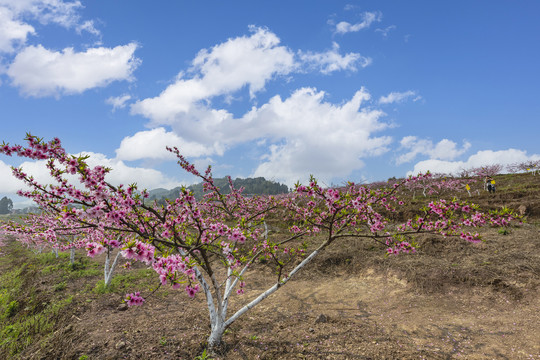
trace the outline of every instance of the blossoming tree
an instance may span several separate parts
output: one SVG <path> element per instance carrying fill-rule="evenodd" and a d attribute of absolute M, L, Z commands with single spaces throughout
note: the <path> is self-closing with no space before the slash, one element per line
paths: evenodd
<path fill-rule="evenodd" d="M 145 190 L 139 191 L 136 185 L 114 186 L 105 180 L 109 169 L 98 166 L 90 169 L 86 161 L 88 157 L 68 155 L 58 139 L 47 142 L 28 134 L 26 146 L 4 144 L 0 146 L 0 153 L 45 160 L 55 184 L 41 184 L 21 169 L 13 168 L 14 175 L 25 183 L 31 190 L 19 191 L 20 195 L 31 198 L 57 220 L 55 231 L 62 228 L 102 235 L 99 241 L 87 241 L 87 250 L 92 253 L 101 251 L 106 236 L 109 242 L 115 240 L 126 258 L 143 261 L 152 266 L 159 277 L 161 284 L 184 289 L 191 298 L 201 291 L 206 299 L 211 329 L 208 339 L 208 348 L 212 351 L 221 345 L 224 332 L 237 319 L 287 283 L 314 258 L 329 246 L 347 237 L 371 239 L 382 244 L 389 255 L 415 252 L 414 235 L 424 232 L 456 237 L 473 242 L 480 240 L 480 236 L 469 229 L 490 224 L 506 224 L 513 219 L 511 212 L 484 214 L 476 206 L 456 200 L 432 202 L 422 210 L 423 215 L 415 217 L 400 225 L 393 224 L 384 216 L 405 203 L 400 197 L 400 190 L 404 185 L 423 180 L 425 176 L 408 178 L 387 188 L 371 189 L 351 183 L 341 189 L 321 188 L 313 177 L 308 185 L 297 184 L 295 192 L 283 197 L 247 197 L 230 182 L 231 192 L 225 196 L 214 184 L 210 167 L 202 174 L 175 148 L 167 148 L 177 156 L 179 165 L 188 172 L 200 178 L 204 184 L 205 194 L 203 200 L 197 200 L 187 189 L 183 189 L 178 197 L 159 206 L 144 200 L 149 196 Z M 234 312 L 229 314 L 229 305 L 235 296 L 241 295 L 252 268 L 259 260 L 273 265 L 274 282 L 268 288 Z M 289 225 L 290 232 L 269 236 L 266 227 L 266 219 L 277 218 Z M 126 295 L 128 305 L 139 305 L 145 302 L 139 292 Z M 73 175 L 78 176 L 78 184 L 71 183 Z"/>

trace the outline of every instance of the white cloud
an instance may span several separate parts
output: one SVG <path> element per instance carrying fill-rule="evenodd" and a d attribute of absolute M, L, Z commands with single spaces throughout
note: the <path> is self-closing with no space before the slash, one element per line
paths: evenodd
<path fill-rule="evenodd" d="M 116 150 L 116 159 L 123 160 L 154 159 L 159 159 L 168 160 L 175 159 L 175 155 L 166 150 L 166 146 L 172 147 L 177 146 L 184 156 L 195 157 L 203 156 L 216 153 L 219 155 L 223 155 L 223 149 L 209 147 L 199 143 L 187 141 L 172 132 L 167 132 L 164 128 L 160 127 L 152 130 L 137 132 L 135 135 L 126 137 L 122 140 L 119 149 Z"/>
<path fill-rule="evenodd" d="M 372 23 L 381 21 L 383 15 L 379 12 L 365 12 L 361 14 L 362 21 L 358 23 L 352 24 L 345 21 L 339 22 L 336 26 L 335 32 L 341 34 L 352 32 L 357 32 L 363 29 L 370 27 Z"/>
<path fill-rule="evenodd" d="M 349 11 L 355 10 L 356 9 L 360 7 L 357 5 L 351 4 L 347 4 L 344 6 L 344 10 Z"/>
<path fill-rule="evenodd" d="M 117 97 L 110 97 L 105 100 L 105 103 L 110 105 L 113 106 L 113 112 L 119 109 L 125 108 L 126 104 L 126 102 L 130 100 L 131 96 L 127 94 Z"/>
<path fill-rule="evenodd" d="M 332 49 L 323 53 L 298 51 L 297 56 L 289 49 L 281 45 L 278 37 L 267 29 L 250 26 L 251 35 L 230 39 L 209 49 L 202 49 L 194 59 L 189 71 L 179 73 L 174 83 L 170 85 L 157 96 L 139 101 L 131 106 L 131 113 L 143 115 L 151 120 L 151 125 L 158 126 L 163 124 L 172 125 L 182 121 L 197 119 L 201 123 L 214 122 L 221 123 L 232 115 L 223 110 L 207 110 L 212 97 L 224 96 L 225 100 L 234 101 L 233 94 L 247 85 L 252 97 L 265 86 L 266 82 L 279 75 L 286 75 L 295 71 L 316 70 L 327 74 L 339 70 L 356 71 L 357 66 L 366 67 L 372 60 L 355 53 L 339 54 L 339 46 L 334 43 Z M 189 133 L 189 129 L 183 129 Z"/>
<path fill-rule="evenodd" d="M 132 137 L 125 138 L 117 152 L 117 157 L 121 159 L 159 158 L 164 159 L 169 156 L 163 149 L 165 145 L 180 144 L 181 152 L 185 155 L 194 157 L 220 155 L 235 145 L 253 141 L 269 150 L 261 159 L 262 162 L 252 175 L 263 176 L 286 182 L 289 186 L 298 180 L 305 181 L 310 172 L 327 182 L 336 177 L 344 176 L 363 166 L 362 157 L 375 156 L 386 152 L 391 141 L 387 136 L 376 137 L 372 135 L 388 127 L 380 121 L 384 112 L 362 106 L 371 97 L 363 88 L 349 100 L 337 105 L 325 101 L 325 93 L 311 88 L 303 88 L 295 91 L 290 97 L 283 99 L 277 95 L 271 98 L 269 102 L 259 107 L 254 107 L 240 118 L 236 118 L 226 111 L 199 107 L 187 116 L 182 117 L 172 123 L 173 132 L 167 132 L 162 128 L 137 133 Z"/>
<path fill-rule="evenodd" d="M 364 101 L 369 100 L 370 96 L 364 89 L 360 90 L 348 101 L 340 105 L 335 105 L 324 101 L 324 92 L 317 92 L 313 89 L 306 88 L 298 90 L 284 101 L 277 95 L 266 104 L 248 114 L 244 118 L 257 123 L 257 130 L 274 140 L 269 148 L 269 153 L 263 157 L 263 161 L 254 172 L 252 176 L 262 176 L 279 180 L 291 186 L 298 180 L 305 182 L 310 173 L 329 183 L 332 178 L 345 176 L 364 165 L 361 158 L 369 156 L 376 156 L 388 151 L 387 145 L 392 141 L 387 136 L 373 137 L 373 133 L 388 127 L 379 120 L 385 114 L 377 110 L 366 109 L 361 107 Z"/>
<path fill-rule="evenodd" d="M 439 142 L 429 151 L 428 150 L 428 154 L 432 158 L 444 160 L 452 160 L 460 156 L 466 152 L 470 148 L 471 144 L 465 140 L 461 149 L 458 149 L 456 143 L 448 139 L 444 139 Z"/>
<path fill-rule="evenodd" d="M 19 87 L 22 93 L 31 96 L 40 97 L 53 95 L 81 93 L 89 89 L 97 87 L 103 87 L 114 81 L 132 80 L 132 74 L 136 67 L 140 64 L 140 60 L 134 56 L 134 52 L 138 46 L 134 43 L 126 45 L 109 48 L 102 47 L 89 49 L 84 52 L 76 52 L 71 48 L 67 48 L 60 52 L 53 51 L 46 49 L 41 45 L 28 47 L 18 53 L 13 62 L 8 68 L 7 73 L 12 80 L 13 85 Z"/>
<path fill-rule="evenodd" d="M 332 49 L 326 52 L 319 53 L 309 52 L 299 52 L 299 56 L 302 62 L 309 67 L 317 70 L 324 74 L 328 74 L 336 71 L 343 70 L 356 71 L 358 65 L 364 68 L 373 62 L 370 58 L 364 57 L 357 53 L 349 53 L 342 56 L 339 52 L 339 45 L 334 42 Z"/>
<path fill-rule="evenodd" d="M 182 184 L 179 181 L 169 178 L 159 171 L 152 169 L 140 167 L 131 167 L 126 165 L 123 161 L 116 159 L 109 159 L 104 154 L 89 152 L 73 155 L 91 155 L 87 162 L 92 167 L 99 165 L 112 168 L 111 172 L 107 175 L 106 179 L 114 185 L 136 183 L 142 188 L 152 189 L 160 187 L 167 188 L 173 188 Z M 9 166 L 0 160 L 0 178 L 2 178 L 0 185 L 0 193 L 15 194 L 17 190 L 24 188 L 24 183 L 13 176 Z M 45 184 L 54 183 L 46 167 L 46 161 L 25 161 L 20 165 L 25 173 L 33 176 L 40 183 Z M 79 182 L 75 176 L 70 176 L 72 183 L 77 185 Z"/>
<path fill-rule="evenodd" d="M 5 7 L 0 6 L 0 53 L 3 52 L 9 53 L 14 51 L 17 44 L 23 44 L 26 42 L 27 36 L 36 33 L 33 27 L 16 19 L 12 11 Z"/>
<path fill-rule="evenodd" d="M 17 19 L 28 18 L 34 19 L 45 25 L 52 23 L 68 28 L 78 28 L 82 30 L 91 30 L 90 32 L 94 33 L 95 29 L 89 26 L 92 22 L 81 22 L 81 18 L 78 11 L 85 7 L 78 1 L 47 0 L 0 0 L 0 6 L 9 9 Z"/>
<path fill-rule="evenodd" d="M 12 175 L 12 171 L 10 165 L 7 164 L 0 160 L 0 177 L 2 180 L 0 183 L 0 193 L 16 193 L 17 190 L 21 188 L 22 182 L 17 179 Z"/>
<path fill-rule="evenodd" d="M 129 184 L 135 182 L 138 184 L 139 189 L 148 188 L 146 189 L 163 188 L 170 189 L 181 185 L 180 182 L 165 175 L 158 170 L 141 167 L 131 167 L 125 164 L 122 160 L 116 159 L 109 159 L 104 154 L 89 152 L 83 152 L 84 155 L 90 155 L 90 157 L 87 161 L 90 166 L 95 166 L 99 165 L 112 168 L 112 171 L 107 175 L 106 179 L 114 185 L 125 184 Z"/>
<path fill-rule="evenodd" d="M 101 35 L 101 32 L 97 29 L 95 27 L 94 21 L 92 20 L 87 20 L 82 23 L 77 25 L 76 28 L 77 33 L 81 34 L 84 31 L 88 32 L 94 35 L 99 36 Z"/>
<path fill-rule="evenodd" d="M 374 31 L 376 32 L 380 32 L 384 38 L 388 37 L 389 32 L 392 30 L 396 29 L 396 27 L 395 25 L 391 25 L 385 28 L 378 28 Z"/>
<path fill-rule="evenodd" d="M 510 164 L 524 162 L 530 160 L 540 160 L 540 154 L 527 155 L 526 151 L 515 149 L 507 149 L 498 151 L 486 150 L 477 152 L 476 154 L 472 155 L 465 161 L 447 161 L 432 159 L 418 162 L 415 166 L 413 170 L 408 172 L 407 175 L 422 173 L 429 171 L 433 173 L 444 173 L 458 175 L 461 170 L 485 166 L 492 165 L 501 165 L 505 166 Z"/>
<path fill-rule="evenodd" d="M 261 162 L 252 175 L 275 179 L 291 185 L 298 180 L 304 181 L 310 172 L 328 183 L 333 178 L 342 177 L 363 166 L 362 158 L 378 155 L 388 151 L 391 137 L 375 135 L 389 126 L 380 120 L 385 114 L 381 111 L 364 105 L 371 97 L 364 88 L 355 93 L 351 99 L 335 104 L 328 101 L 324 92 L 311 88 L 296 89 L 289 97 L 274 96 L 266 103 L 254 106 L 242 115 L 235 115 L 226 109 L 212 108 L 211 100 L 218 95 L 235 102 L 234 94 L 244 87 L 249 87 L 252 97 L 264 88 L 267 82 L 277 76 L 310 70 L 322 71 L 328 73 L 339 70 L 353 70 L 357 67 L 367 65 L 368 60 L 355 53 L 340 54 L 337 44 L 331 50 L 321 53 L 293 51 L 281 45 L 278 37 L 266 29 L 252 27 L 250 35 L 230 39 L 209 49 L 203 50 L 195 57 L 188 71 L 180 73 L 174 83 L 166 87 L 158 96 L 141 100 L 131 106 L 131 113 L 145 116 L 150 119 L 149 125 L 153 130 L 140 132 L 124 139 L 117 152 L 118 159 L 133 160 L 146 158 L 166 160 L 169 155 L 163 149 L 165 145 L 179 144 L 182 153 L 193 158 L 219 156 L 235 146 L 252 142 L 258 146 L 258 153 L 262 153 Z"/>
<path fill-rule="evenodd" d="M 379 104 L 384 104 L 399 103 L 404 101 L 411 97 L 414 97 L 413 101 L 417 101 L 421 99 L 421 96 L 417 95 L 416 91 L 409 90 L 405 92 L 392 92 L 386 96 L 383 96 L 379 98 Z"/>
<path fill-rule="evenodd" d="M 431 140 L 423 139 L 419 139 L 414 136 L 405 136 L 400 143 L 402 149 L 410 150 L 408 152 L 399 156 L 396 160 L 397 165 L 404 163 L 409 162 L 415 159 L 417 155 L 428 155 L 431 159 L 448 160 L 452 160 L 465 153 L 470 148 L 471 144 L 465 140 L 461 149 L 458 148 L 456 143 L 448 139 L 444 139 L 434 145 Z"/>
<path fill-rule="evenodd" d="M 199 101 L 221 95 L 227 95 L 248 85 L 251 96 L 263 89 L 267 81 L 278 75 L 284 75 L 290 73 L 295 67 L 294 55 L 288 48 L 279 45 L 280 41 L 276 35 L 266 29 L 250 27 L 252 35 L 233 38 L 208 50 L 204 49 L 200 51 L 192 62 L 192 66 L 189 72 L 194 77 L 185 79 L 185 73 L 180 73 L 174 83 L 166 88 L 159 96 L 143 100 L 132 105 L 131 110 L 133 114 L 141 114 L 155 121 L 162 122 L 173 119 L 176 115 L 191 112 Z"/>

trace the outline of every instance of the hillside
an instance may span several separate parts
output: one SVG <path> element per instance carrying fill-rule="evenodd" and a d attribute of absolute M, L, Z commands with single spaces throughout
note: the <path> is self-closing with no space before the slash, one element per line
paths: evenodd
<path fill-rule="evenodd" d="M 261 176 L 257 178 L 237 178 L 232 181 L 235 188 L 244 188 L 243 194 L 248 195 L 272 195 L 288 193 L 289 190 L 287 186 L 276 182 L 267 180 Z M 182 188 L 178 187 L 170 190 L 161 188 L 155 189 L 149 191 L 149 199 L 153 200 L 172 199 L 177 198 Z M 230 194 L 230 188 L 228 179 L 226 177 L 213 179 L 215 184 L 223 194 Z M 197 199 L 201 199 L 204 194 L 203 191 L 203 185 L 202 182 L 187 187 Z"/>
<path fill-rule="evenodd" d="M 385 257 L 383 247 L 369 240 L 350 239 L 334 244 L 282 289 L 234 323 L 225 336 L 228 346 L 226 354 L 213 359 L 446 359 L 538 359 L 540 349 L 540 175 L 497 175 L 497 193 L 489 194 L 474 187 L 469 199 L 487 209 L 496 209 L 505 206 L 524 212 L 526 223 L 507 229 L 486 228 L 482 230 L 486 242 L 476 244 L 429 235 L 419 236 L 418 254 Z M 137 262 L 133 270 L 119 269 L 109 290 L 102 287 L 103 255 L 90 260 L 82 251 L 71 266 L 66 253 L 57 259 L 50 253 L 37 255 L 9 240 L 0 259 L 0 358 L 47 359 L 199 359 L 209 330 L 203 294 L 191 300 L 184 291 L 161 287 L 140 307 L 126 308 L 120 304 L 125 293 L 139 290 L 147 294 L 155 289 L 158 281 L 154 272 Z M 236 310 L 272 283 L 260 264 L 250 269 L 244 294 L 230 305 Z M 430 197 L 416 196 L 399 217 L 411 215 L 421 205 L 430 201 Z M 286 226 L 275 219 L 271 224 L 271 236 L 278 238 L 284 234 Z M 458 195 L 469 197 L 465 191 Z"/>

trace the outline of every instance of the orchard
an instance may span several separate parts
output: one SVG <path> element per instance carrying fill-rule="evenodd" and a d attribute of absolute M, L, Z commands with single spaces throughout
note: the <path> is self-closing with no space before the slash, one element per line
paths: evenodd
<path fill-rule="evenodd" d="M 148 192 L 134 184 L 116 186 L 107 181 L 108 168 L 97 166 L 91 169 L 85 156 L 72 156 L 63 148 L 59 139 L 47 141 L 28 134 L 25 145 L 1 144 L 0 154 L 44 161 L 55 183 L 41 184 L 21 168 L 13 168 L 13 173 L 28 189 L 19 191 L 19 195 L 33 200 L 41 208 L 41 213 L 28 216 L 22 224 L 12 223 L 3 226 L 4 231 L 15 236 L 18 241 L 38 251 L 47 248 L 63 251 L 82 249 L 90 256 L 107 254 L 103 270 L 105 287 L 110 283 L 120 258 L 143 263 L 154 270 L 161 286 L 185 292 L 186 296 L 205 302 L 208 311 L 209 333 L 206 341 L 208 354 L 220 353 L 224 348 L 223 336 L 233 323 L 264 301 L 273 302 L 272 294 L 283 288 L 314 259 L 330 247 L 338 247 L 344 239 L 356 239 L 374 242 L 384 248 L 380 256 L 410 256 L 416 252 L 416 235 L 428 233 L 439 236 L 447 241 L 482 242 L 478 229 L 482 227 L 506 227 L 520 220 L 510 209 L 485 212 L 476 205 L 457 198 L 441 198 L 457 191 L 464 191 L 470 180 L 450 180 L 441 175 L 421 174 L 378 187 L 369 187 L 351 183 L 339 188 L 324 188 L 313 177 L 308 184 L 297 184 L 293 193 L 281 196 L 245 196 L 230 183 L 231 192 L 225 195 L 214 183 L 210 166 L 202 173 L 181 154 L 181 149 L 168 148 L 176 157 L 181 168 L 200 179 L 204 184 L 205 196 L 197 200 L 190 191 L 184 188 L 176 199 L 169 199 L 163 206 L 148 200 Z M 399 223 L 389 220 L 390 215 L 406 205 L 407 199 L 417 193 L 442 196 L 418 210 L 419 214 Z M 268 266 L 262 267 L 274 283 L 247 302 L 243 296 L 245 287 L 250 281 L 248 270 L 262 262 Z M 137 291 L 125 295 L 124 301 L 130 306 L 144 306 L 153 299 L 145 297 L 144 292 Z M 276 219 L 287 225 L 288 232 L 269 237 L 268 222 Z M 232 302 L 236 310 L 230 312 Z"/>

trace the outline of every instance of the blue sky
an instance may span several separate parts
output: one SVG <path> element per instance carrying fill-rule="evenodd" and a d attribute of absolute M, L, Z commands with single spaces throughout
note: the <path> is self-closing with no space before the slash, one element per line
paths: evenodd
<path fill-rule="evenodd" d="M 93 163 L 111 166 L 110 182 L 137 183 L 146 188 L 172 187 L 193 182 L 164 150 L 165 145 L 175 145 L 202 169 L 212 163 L 215 176 L 230 175 L 234 177 L 262 176 L 291 185 L 313 174 L 327 184 L 381 180 L 417 171 L 452 172 L 465 168 L 497 163 L 505 164 L 540 158 L 538 139 L 540 132 L 540 46 L 539 1 L 340 1 L 336 0 L 254 1 L 126 1 L 0 0 L 0 142 L 21 143 L 27 131 L 45 138 L 60 137 L 69 152 L 91 154 Z M 0 155 L 0 194 L 12 197 L 21 184 L 10 177 L 9 165 L 20 165 L 43 181 L 47 181 L 43 165 Z"/>

